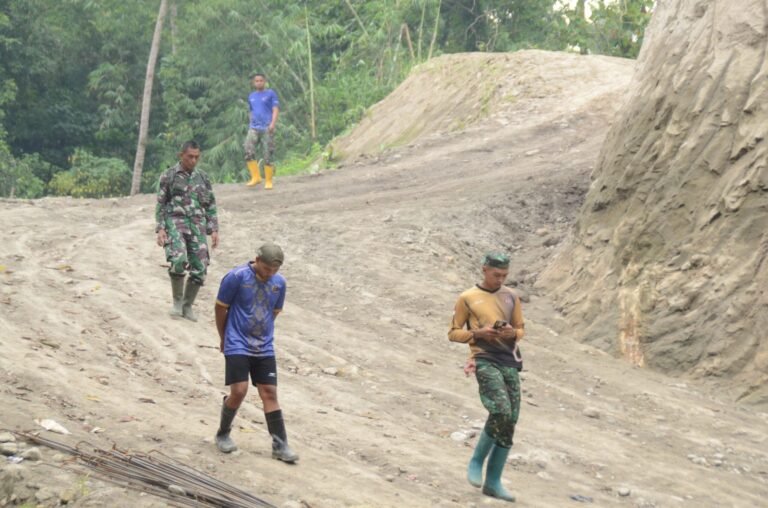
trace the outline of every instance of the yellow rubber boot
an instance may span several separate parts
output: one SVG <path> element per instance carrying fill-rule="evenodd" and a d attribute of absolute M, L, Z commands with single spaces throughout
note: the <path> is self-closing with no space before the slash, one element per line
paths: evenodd
<path fill-rule="evenodd" d="M 251 175 L 251 180 L 245 185 L 252 186 L 256 185 L 262 181 L 259 169 L 258 161 L 254 160 L 248 160 L 247 165 L 248 169 Z"/>
<path fill-rule="evenodd" d="M 265 176 L 265 186 L 264 188 L 268 190 L 273 188 L 272 187 L 272 182 L 274 173 L 274 169 L 272 165 L 266 165 L 264 166 Z"/>

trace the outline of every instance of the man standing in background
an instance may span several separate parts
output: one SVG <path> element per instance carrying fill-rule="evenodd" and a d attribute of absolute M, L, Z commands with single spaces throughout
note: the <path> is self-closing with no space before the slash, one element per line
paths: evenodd
<path fill-rule="evenodd" d="M 482 268 L 483 280 L 474 287 L 463 292 L 456 303 L 449 335 L 450 341 L 468 343 L 475 366 L 481 402 L 489 414 L 469 464 L 467 474 L 468 482 L 476 487 L 482 487 L 483 494 L 514 503 L 515 499 L 502 485 L 501 476 L 511 447 L 520 408 L 520 388 L 519 371 L 523 367 L 518 345 L 524 334 L 524 324 L 520 300 L 513 290 L 503 285 L 508 274 L 510 259 L 504 254 L 490 253 L 485 255 Z M 485 482 L 482 477 L 483 463 L 488 459 Z"/>
<path fill-rule="evenodd" d="M 246 185 L 253 186 L 261 182 L 261 178 L 257 152 L 260 147 L 264 166 L 265 189 L 272 189 L 272 181 L 274 174 L 274 165 L 272 159 L 274 152 L 274 133 L 279 113 L 279 100 L 276 92 L 270 88 L 266 88 L 266 76 L 260 72 L 251 76 L 251 80 L 254 90 L 248 97 L 250 116 L 249 129 L 244 144 L 246 163 L 252 178 Z"/>
<path fill-rule="evenodd" d="M 183 317 L 192 321 L 198 321 L 192 306 L 205 279 L 209 262 L 207 235 L 211 235 L 212 247 L 217 248 L 219 240 L 216 201 L 209 178 L 204 172 L 195 169 L 201 154 L 198 144 L 191 140 L 183 143 L 179 156 L 179 162 L 164 172 L 159 179 L 156 209 L 156 224 L 157 244 L 165 249 L 166 259 L 170 263 L 169 272 L 172 288 L 173 306 L 170 312 L 172 316 Z M 186 270 L 190 272 L 185 285 Z"/>

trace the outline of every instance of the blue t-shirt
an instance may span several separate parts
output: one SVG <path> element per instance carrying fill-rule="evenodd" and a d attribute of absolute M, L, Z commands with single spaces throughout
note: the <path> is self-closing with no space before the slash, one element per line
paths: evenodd
<path fill-rule="evenodd" d="M 229 308 L 225 331 L 224 355 L 245 355 L 261 357 L 275 357 L 273 342 L 274 338 L 274 310 L 282 310 L 286 291 L 286 279 L 278 273 L 265 282 L 260 281 L 249 263 L 235 267 L 222 278 L 217 298 L 217 302 Z"/>
<path fill-rule="evenodd" d="M 266 89 L 262 91 L 255 91 L 250 94 L 248 99 L 251 116 L 250 124 L 249 125 L 251 129 L 262 130 L 267 130 L 272 120 L 272 114 L 273 108 L 279 107 L 279 102 L 278 97 L 275 91 L 271 89 Z"/>

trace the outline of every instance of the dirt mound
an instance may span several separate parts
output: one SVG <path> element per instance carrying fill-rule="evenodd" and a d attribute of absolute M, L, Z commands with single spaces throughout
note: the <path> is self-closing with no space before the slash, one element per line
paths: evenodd
<path fill-rule="evenodd" d="M 722 384 L 738 400 L 768 404 L 768 343 L 764 331 L 768 325 L 766 285 L 768 281 L 768 175 L 765 125 L 768 120 L 768 72 L 765 56 L 768 19 L 763 2 L 678 0 L 659 3 L 647 35 L 629 100 L 607 138 L 572 241 L 546 273 L 542 287 L 555 289 L 569 320 L 589 323 L 580 336 L 589 343 L 618 352 L 637 365 L 649 365 L 670 373 L 724 378 Z"/>
<path fill-rule="evenodd" d="M 334 156 L 347 160 L 377 154 L 387 149 L 408 145 L 424 138 L 432 138 L 462 131 L 490 120 L 497 122 L 503 127 L 528 123 L 533 112 L 542 125 L 562 115 L 564 107 L 577 111 L 601 106 L 589 103 L 600 97 L 606 100 L 606 95 L 615 96 L 617 82 L 624 79 L 632 62 L 616 58 L 558 53 L 531 50 L 505 54 L 474 53 L 445 55 L 418 66 L 396 90 L 369 110 L 363 120 L 347 135 L 332 142 Z M 616 98 L 607 102 L 613 107 Z"/>

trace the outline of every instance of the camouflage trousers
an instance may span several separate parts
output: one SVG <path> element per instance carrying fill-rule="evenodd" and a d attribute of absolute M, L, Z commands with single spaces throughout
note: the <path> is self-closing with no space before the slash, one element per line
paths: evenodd
<path fill-rule="evenodd" d="M 476 359 L 476 378 L 478 382 L 481 401 L 489 413 L 484 429 L 487 435 L 493 439 L 498 446 L 508 448 L 512 446 L 515 427 L 519 416 L 521 395 L 519 374 L 517 368 L 504 366 L 484 359 Z"/>
<path fill-rule="evenodd" d="M 275 148 L 273 134 L 266 130 L 262 131 L 250 128 L 244 142 L 245 157 L 246 161 L 253 160 L 259 160 L 257 152 L 261 147 L 263 164 L 268 165 L 272 165 L 272 159 Z"/>
<path fill-rule="evenodd" d="M 166 259 L 170 264 L 169 271 L 170 275 L 184 275 L 188 269 L 190 278 L 202 286 L 204 282 L 209 262 L 209 253 L 205 231 L 201 231 L 198 225 L 193 223 L 188 225 L 190 233 L 181 233 L 174 221 L 166 221 L 167 240 L 165 246 Z"/>

